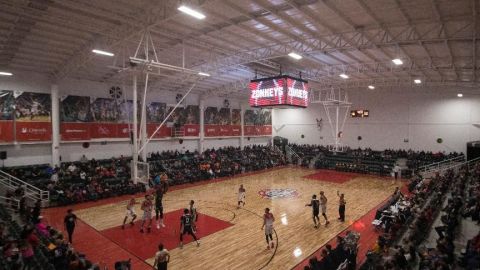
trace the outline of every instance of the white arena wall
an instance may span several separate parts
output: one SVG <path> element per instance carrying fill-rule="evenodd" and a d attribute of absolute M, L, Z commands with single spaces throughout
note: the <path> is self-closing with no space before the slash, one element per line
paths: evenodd
<path fill-rule="evenodd" d="M 379 150 L 389 148 L 440 151 L 449 151 L 466 152 L 466 142 L 474 140 L 480 140 L 480 94 L 464 93 L 464 98 L 456 97 L 458 91 L 437 91 L 420 88 L 412 90 L 399 90 L 379 89 L 372 91 L 366 90 L 348 91 L 349 99 L 353 104 L 351 109 L 367 109 L 370 113 L 369 118 L 352 118 L 348 114 L 343 133 L 342 142 L 351 147 L 368 147 Z M 330 126 L 322 104 L 311 104 L 308 109 L 295 109 L 275 110 L 273 114 L 274 135 L 288 138 L 290 143 L 311 144 L 332 144 L 333 140 Z M 323 119 L 323 127 L 319 129 L 316 122 L 316 118 Z M 437 138 L 442 138 L 444 143 L 437 143 Z M 362 136 L 362 140 L 358 141 L 357 136 Z M 302 133 L 306 138 L 301 138 Z"/>
<path fill-rule="evenodd" d="M 128 139 L 103 139 L 98 141 L 91 141 L 89 148 L 83 148 L 81 142 L 60 143 L 60 153 L 61 161 L 77 161 L 83 154 L 88 158 L 102 159 L 121 156 L 131 156 L 132 147 Z M 7 159 L 3 162 L 4 166 L 14 166 L 51 163 L 52 159 L 51 152 L 51 144 L 47 142 L 42 143 L 0 144 L 0 151 L 7 151 Z M 34 73 L 30 74 L 20 74 L 10 77 L 0 78 L 0 90 L 7 90 L 50 93 L 52 84 L 49 78 Z M 82 80 L 71 79 L 58 82 L 59 96 L 73 95 L 109 98 L 108 89 L 114 84 L 106 84 Z M 166 140 L 152 140 L 147 147 L 148 152 L 154 152 L 167 150 L 194 151 L 199 149 L 199 139 L 184 139 L 181 145 L 178 139 Z M 240 138 L 204 138 L 204 149 L 231 146 L 240 147 Z M 175 97 L 176 93 L 156 91 L 153 85 L 147 95 L 147 101 L 164 102 L 168 104 L 175 104 Z M 205 97 L 204 106 L 223 107 L 224 97 Z M 266 144 L 272 139 L 269 137 L 253 137 L 248 140 L 245 136 L 244 145 Z M 199 105 L 199 94 L 190 94 L 186 99 L 186 104 Z M 127 81 L 123 90 L 128 99 L 132 99 L 131 82 Z M 241 101 L 229 98 L 231 109 L 240 109 Z M 143 93 L 143 86 L 138 86 L 139 93 Z"/>

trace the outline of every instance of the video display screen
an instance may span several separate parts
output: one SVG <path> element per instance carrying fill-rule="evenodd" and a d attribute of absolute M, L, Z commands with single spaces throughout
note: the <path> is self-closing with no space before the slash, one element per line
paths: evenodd
<path fill-rule="evenodd" d="M 249 86 L 251 93 L 249 102 L 251 107 L 267 107 L 287 105 L 288 106 L 307 107 L 309 95 L 308 86 L 308 82 L 303 80 L 294 78 L 289 76 L 279 76 L 281 77 L 268 78 L 253 80 L 250 82 Z"/>

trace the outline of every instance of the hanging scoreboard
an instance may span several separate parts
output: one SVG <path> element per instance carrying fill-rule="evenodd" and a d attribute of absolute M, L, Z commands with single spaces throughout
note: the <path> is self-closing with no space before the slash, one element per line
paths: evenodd
<path fill-rule="evenodd" d="M 250 93 L 250 98 L 249 102 L 251 107 L 302 107 L 304 108 L 308 106 L 309 93 L 308 86 L 308 82 L 304 80 L 284 75 L 282 76 L 252 80 L 249 85 Z"/>

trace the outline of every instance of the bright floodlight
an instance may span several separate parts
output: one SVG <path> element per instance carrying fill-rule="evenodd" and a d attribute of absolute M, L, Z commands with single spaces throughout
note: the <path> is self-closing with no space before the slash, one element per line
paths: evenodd
<path fill-rule="evenodd" d="M 371 85 L 369 85 L 368 88 L 372 90 L 375 89 L 375 86 Z"/>
<path fill-rule="evenodd" d="M 98 54 L 112 57 L 113 55 L 114 57 L 114 54 L 110 52 L 105 51 L 96 49 L 93 49 L 92 52 Z"/>
<path fill-rule="evenodd" d="M 198 11 L 192 9 L 186 6 L 182 5 L 183 6 L 178 7 L 178 10 L 182 12 L 198 19 L 205 19 L 206 17 L 206 16 Z"/>
<path fill-rule="evenodd" d="M 349 77 L 349 76 L 343 73 L 338 76 L 342 77 L 344 79 L 348 79 Z"/>
<path fill-rule="evenodd" d="M 297 60 L 303 59 L 302 58 L 302 56 L 294 52 L 292 52 L 287 55 Z"/>
<path fill-rule="evenodd" d="M 203 76 L 209 77 L 210 75 L 210 74 L 202 72 L 199 72 L 198 75 Z"/>
<path fill-rule="evenodd" d="M 403 63 L 404 62 L 400 59 L 396 58 L 397 59 L 393 59 L 392 62 L 396 65 L 402 65 Z"/>
<path fill-rule="evenodd" d="M 420 84 L 423 82 L 419 79 L 415 79 L 414 82 L 416 84 Z"/>
<path fill-rule="evenodd" d="M 12 76 L 13 74 L 9 72 L 1 72 L 0 70 L 0 75 L 3 76 Z"/>
<path fill-rule="evenodd" d="M 462 93 L 458 93 L 457 96 L 458 97 L 460 98 L 464 96 L 463 95 Z"/>

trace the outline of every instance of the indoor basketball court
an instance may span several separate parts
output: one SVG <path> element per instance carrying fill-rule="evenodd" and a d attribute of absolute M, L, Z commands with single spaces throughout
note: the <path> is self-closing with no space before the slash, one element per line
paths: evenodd
<path fill-rule="evenodd" d="M 479 0 L 21 0 L 1 0 L 0 5 L 0 245 L 0 269 L 66 270 L 222 269 L 243 270 L 267 269 L 326 270 L 412 269 L 480 269 L 480 238 L 478 224 L 480 217 L 480 159 Z"/>
<path fill-rule="evenodd" d="M 122 231 L 121 226 L 128 197 L 119 198 L 113 202 L 80 204 L 74 211 L 82 223 L 75 245 L 97 261 L 108 262 L 118 254 L 134 260 L 135 269 L 150 269 L 158 241 L 164 243 L 171 253 L 173 258 L 170 263 L 171 269 L 250 269 L 292 269 L 346 229 L 370 231 L 364 235 L 366 245 L 374 239 L 367 236 L 375 232 L 366 221 L 361 221 L 363 217 L 391 196 L 396 186 L 404 186 L 404 182 L 372 176 L 337 172 L 335 176 L 313 170 L 288 167 L 276 169 L 228 179 L 220 179 L 205 183 L 172 188 L 164 197 L 166 228 L 152 228 L 152 232 L 143 234 L 139 232 L 139 221 L 132 227 L 128 226 Z M 199 248 L 193 243 L 186 244 L 183 250 L 179 248 L 178 232 L 181 212 L 193 198 L 200 216 L 196 226 L 201 243 Z M 320 228 L 314 229 L 310 207 L 305 207 L 314 193 L 318 194 L 322 189 L 329 200 L 327 214 L 331 222 L 327 227 L 322 217 Z M 275 230 L 276 249 L 266 251 L 264 235 L 261 229 L 263 211 L 266 206 L 270 208 L 276 219 Z M 347 202 L 346 222 L 338 221 L 338 206 L 337 189 L 345 194 Z M 53 225 L 60 226 L 63 221 L 63 213 L 57 209 L 50 209 L 45 211 L 47 220 Z M 237 188 L 242 183 L 247 191 L 245 207 L 237 208 Z M 107 246 L 118 246 L 114 251 Z M 310 178 L 314 174 L 319 180 Z"/>

